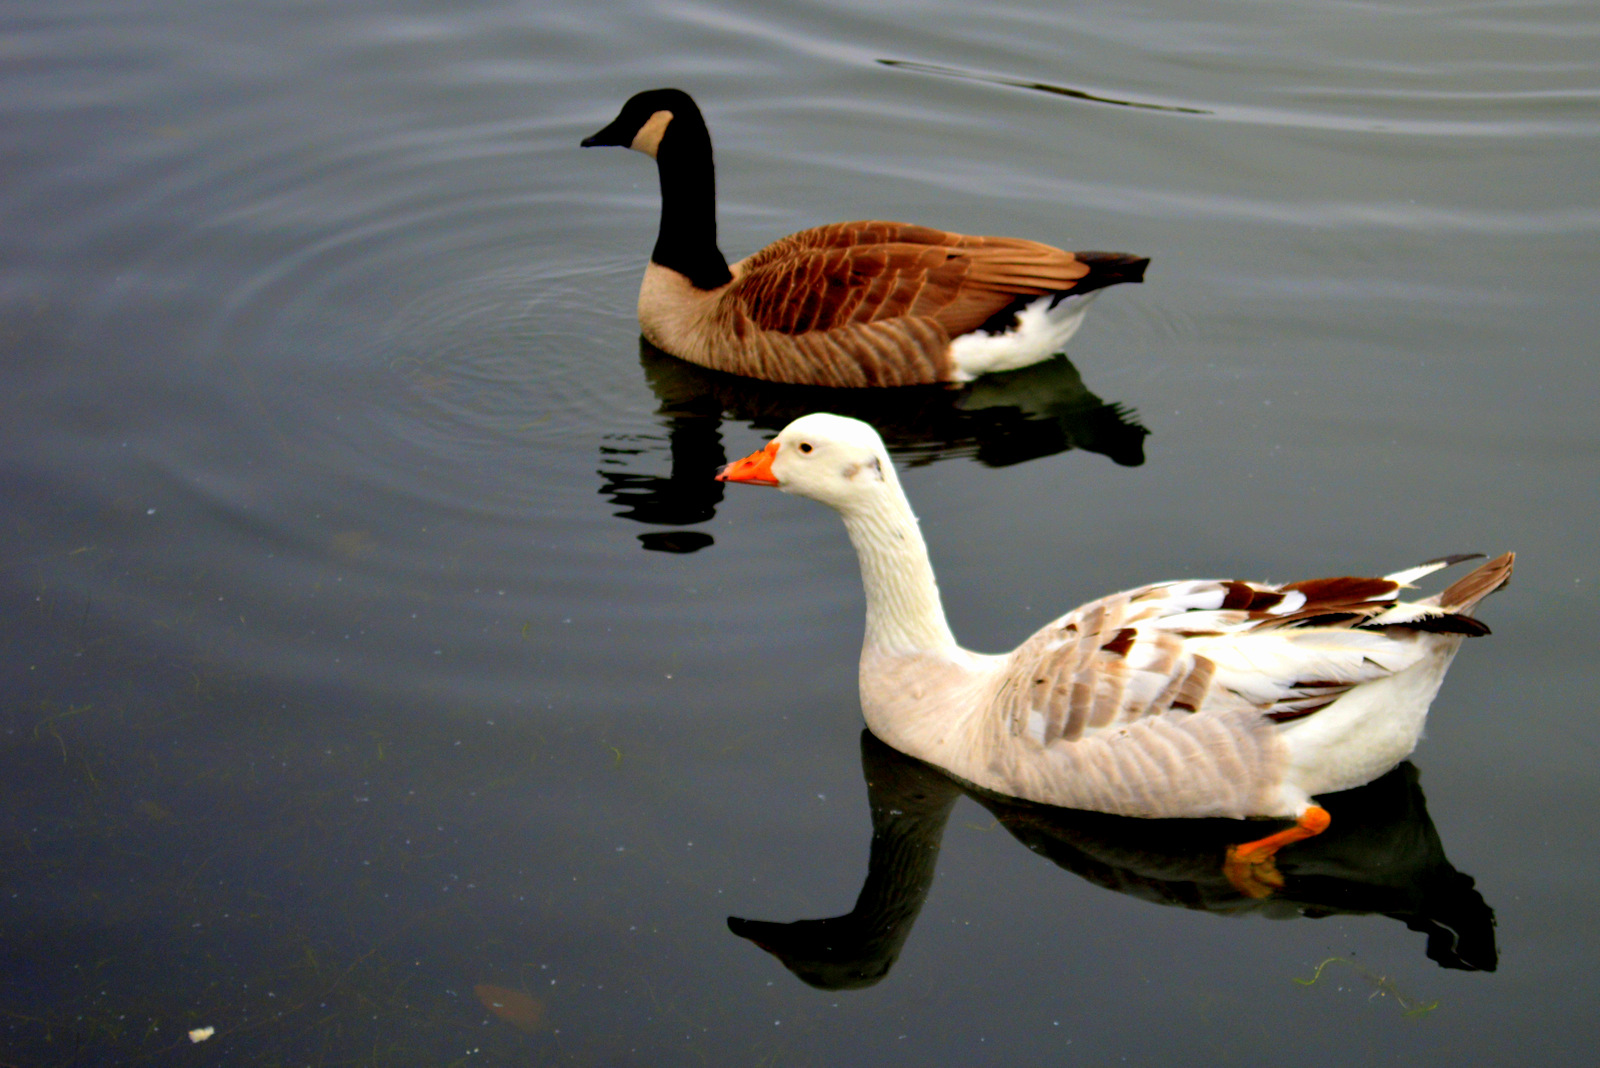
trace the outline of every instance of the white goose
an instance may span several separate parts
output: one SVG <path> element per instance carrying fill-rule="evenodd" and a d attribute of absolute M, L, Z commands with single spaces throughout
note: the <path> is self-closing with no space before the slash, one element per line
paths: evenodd
<path fill-rule="evenodd" d="M 696 103 L 680 89 L 658 89 L 636 94 L 609 125 L 582 141 L 582 146 L 626 146 L 656 159 L 662 198 L 660 229 L 640 290 L 638 312 L 643 334 L 656 348 L 711 369 L 780 382 L 845 387 L 887 386 L 966 381 L 980 374 L 1023 367 L 1054 356 L 1079 327 L 1089 297 L 1110 284 L 1141 281 L 1148 259 L 1123 253 L 1069 252 L 1026 239 L 965 235 L 901 223 L 870 220 L 830 224 L 789 235 L 729 266 L 716 240 L 714 165 L 710 137 Z"/>
<path fill-rule="evenodd" d="M 1259 896 L 1282 884 L 1271 858 L 1281 846 L 1322 832 L 1330 818 L 1311 798 L 1370 782 L 1402 761 L 1416 746 L 1432 699 L 1463 637 L 1489 633 L 1470 613 L 1478 601 L 1507 584 L 1514 554 L 1488 561 L 1434 597 L 1402 602 L 1398 591 L 1429 573 L 1471 557 L 1448 557 L 1380 578 L 1326 578 L 1283 584 L 1202 580 L 1161 583 L 1100 598 L 1050 623 L 1009 654 L 983 655 L 960 648 L 951 634 L 918 524 L 878 434 L 863 421 L 815 413 L 793 421 L 764 449 L 724 468 L 718 479 L 772 486 L 823 502 L 840 512 L 858 554 L 868 605 L 859 684 L 866 723 L 878 738 L 984 789 L 1045 804 L 1142 817 L 1286 817 L 1294 827 L 1230 849 L 1228 874 L 1243 891 Z"/>

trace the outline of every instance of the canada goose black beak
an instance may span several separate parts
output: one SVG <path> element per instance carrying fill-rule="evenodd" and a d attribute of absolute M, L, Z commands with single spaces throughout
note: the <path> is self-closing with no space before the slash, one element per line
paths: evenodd
<path fill-rule="evenodd" d="M 616 120 L 591 136 L 584 138 L 580 143 L 581 147 L 593 147 L 606 146 L 627 147 L 631 145 L 633 138 L 632 134 L 626 133 L 619 128 L 621 116 Z"/>

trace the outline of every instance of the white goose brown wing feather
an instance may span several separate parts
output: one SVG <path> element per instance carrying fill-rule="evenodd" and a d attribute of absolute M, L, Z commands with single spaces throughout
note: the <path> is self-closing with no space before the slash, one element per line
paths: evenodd
<path fill-rule="evenodd" d="M 1288 724 L 1316 713 L 1356 686 L 1400 673 L 1428 655 L 1429 645 L 1416 639 L 1421 633 L 1483 634 L 1488 628 L 1463 612 L 1498 585 L 1496 572 L 1483 569 L 1470 603 L 1455 586 L 1430 603 L 1398 601 L 1403 580 L 1420 576 L 1421 568 L 1383 578 L 1342 577 L 1275 585 L 1249 582 L 1200 580 L 1158 584 L 1092 601 L 1044 627 L 1006 658 L 993 709 L 1007 734 L 1043 745 L 1077 741 L 1170 712 L 1249 716 L 1274 724 Z"/>

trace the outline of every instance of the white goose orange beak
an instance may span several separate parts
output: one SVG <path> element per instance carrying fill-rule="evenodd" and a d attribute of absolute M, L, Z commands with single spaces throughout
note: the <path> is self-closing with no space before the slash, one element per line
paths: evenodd
<path fill-rule="evenodd" d="M 779 447 L 778 441 L 774 438 L 761 450 L 724 466 L 715 477 L 718 481 L 745 483 L 775 487 L 779 484 L 772 470 L 772 464 Z"/>

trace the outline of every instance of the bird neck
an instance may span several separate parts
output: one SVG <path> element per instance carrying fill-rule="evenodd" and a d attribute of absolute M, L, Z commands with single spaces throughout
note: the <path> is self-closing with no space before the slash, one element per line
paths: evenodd
<path fill-rule="evenodd" d="M 716 241 L 715 182 L 712 149 L 708 131 L 698 116 L 682 115 L 673 118 L 656 152 L 662 200 L 659 235 L 651 257 L 652 261 L 686 276 L 697 289 L 712 290 L 727 284 L 733 277 Z"/>
<path fill-rule="evenodd" d="M 895 654 L 948 653 L 958 648 L 945 616 L 935 576 L 918 523 L 896 480 L 882 493 L 843 512 L 845 523 L 859 560 L 866 597 L 866 628 L 863 650 Z M 887 477 L 895 479 L 891 468 Z"/>

